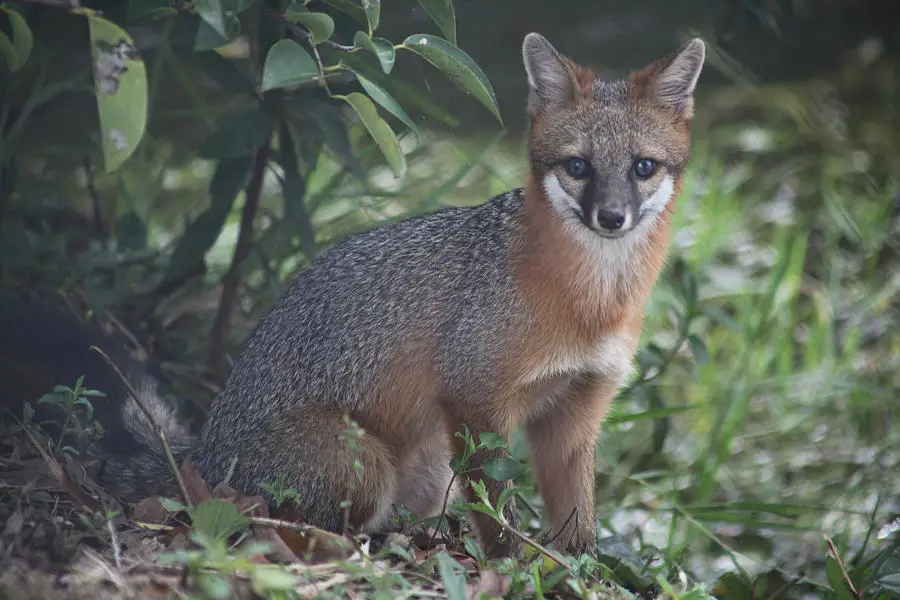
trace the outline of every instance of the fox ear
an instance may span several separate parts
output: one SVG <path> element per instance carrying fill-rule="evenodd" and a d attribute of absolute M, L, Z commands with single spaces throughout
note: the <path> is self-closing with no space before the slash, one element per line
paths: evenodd
<path fill-rule="evenodd" d="M 659 66 L 652 87 L 652 91 L 655 101 L 665 106 L 672 108 L 687 118 L 693 117 L 693 95 L 705 61 L 705 43 L 698 38 L 694 38 L 685 44 L 667 60 L 662 61 Z"/>
<path fill-rule="evenodd" d="M 525 36 L 522 49 L 524 64 L 527 73 L 529 89 L 528 105 L 528 114 L 534 116 L 545 107 L 553 105 L 570 105 L 574 103 L 577 86 L 575 74 L 569 61 L 564 57 L 542 36 L 536 33 L 530 33 Z"/>

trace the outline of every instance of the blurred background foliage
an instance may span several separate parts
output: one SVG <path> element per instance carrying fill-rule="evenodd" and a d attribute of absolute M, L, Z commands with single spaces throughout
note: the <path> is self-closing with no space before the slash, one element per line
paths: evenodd
<path fill-rule="evenodd" d="M 692 164 L 677 211 L 672 257 L 651 302 L 638 366 L 598 445 L 599 512 L 611 555 L 624 578 L 675 564 L 704 581 L 717 581 L 720 598 L 852 598 L 822 536 L 831 538 L 860 598 L 900 593 L 895 519 L 900 511 L 900 433 L 895 416 L 900 378 L 898 235 L 900 207 L 900 4 L 886 1 L 728 0 L 581 1 L 480 0 L 435 1 L 311 0 L 307 5 L 267 0 L 84 2 L 129 34 L 146 68 L 148 124 L 133 153 L 108 173 L 91 73 L 91 33 L 86 15 L 70 13 L 64 1 L 4 2 L 0 26 L 8 41 L 0 86 L 0 283 L 5 291 L 50 293 L 96 318 L 158 367 L 172 397 L 198 422 L 255 321 L 317 252 L 354 232 L 445 206 L 475 204 L 521 183 L 526 172 L 523 134 L 525 81 L 519 50 L 525 32 L 539 30 L 565 53 L 616 77 L 670 50 L 689 34 L 707 40 L 709 61 L 700 82 Z M 417 33 L 446 40 L 430 58 L 413 52 Z M 15 63 L 23 35 L 11 10 L 22 16 L 33 41 L 27 62 Z M 277 40 L 292 40 L 286 69 L 266 60 Z M 375 100 L 363 109 L 342 98 L 352 93 Z M 532 485 L 526 470 L 519 478 L 523 491 Z"/>

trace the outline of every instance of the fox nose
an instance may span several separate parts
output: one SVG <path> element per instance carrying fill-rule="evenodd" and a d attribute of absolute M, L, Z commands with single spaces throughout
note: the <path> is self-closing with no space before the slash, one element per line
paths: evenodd
<path fill-rule="evenodd" d="M 617 230 L 622 227 L 626 219 L 624 212 L 621 210 L 617 209 L 599 208 L 597 215 L 597 220 L 599 225 L 606 230 Z"/>

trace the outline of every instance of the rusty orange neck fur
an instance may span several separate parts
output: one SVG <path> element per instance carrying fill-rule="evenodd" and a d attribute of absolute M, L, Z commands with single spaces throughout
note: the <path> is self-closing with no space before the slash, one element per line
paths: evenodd
<path fill-rule="evenodd" d="M 514 272 L 518 283 L 529 301 L 537 319 L 559 321 L 574 336 L 588 342 L 611 331 L 640 329 L 647 300 L 665 261 L 671 234 L 671 212 L 680 190 L 681 178 L 675 181 L 674 196 L 649 230 L 633 231 L 628 235 L 642 235 L 644 239 L 631 244 L 597 238 L 597 244 L 610 244 L 609 249 L 594 252 L 575 236 L 571 228 L 552 206 L 537 175 L 533 173 L 528 178 L 525 189 L 524 214 L 521 248 L 517 248 Z M 614 264 L 603 264 L 605 257 Z M 616 252 L 624 253 L 612 259 Z"/>

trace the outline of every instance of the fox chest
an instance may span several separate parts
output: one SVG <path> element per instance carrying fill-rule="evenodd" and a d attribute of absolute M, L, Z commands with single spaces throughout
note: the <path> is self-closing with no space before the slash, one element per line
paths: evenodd
<path fill-rule="evenodd" d="M 532 392 L 534 401 L 560 396 L 575 378 L 582 376 L 594 376 L 617 389 L 631 372 L 637 340 L 627 332 L 616 332 L 604 336 L 595 344 L 588 346 L 557 345 L 546 349 L 540 359 L 526 372 L 522 382 Z"/>

